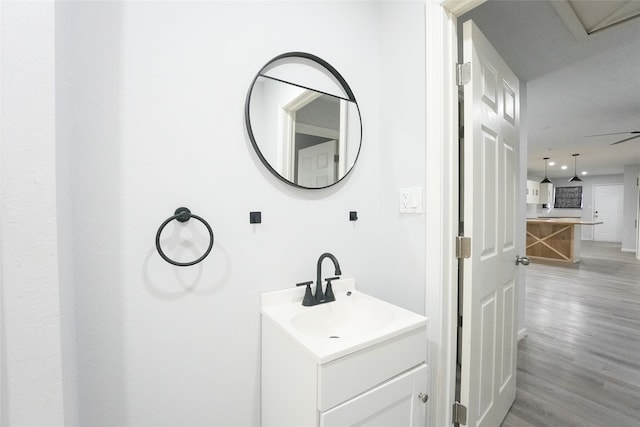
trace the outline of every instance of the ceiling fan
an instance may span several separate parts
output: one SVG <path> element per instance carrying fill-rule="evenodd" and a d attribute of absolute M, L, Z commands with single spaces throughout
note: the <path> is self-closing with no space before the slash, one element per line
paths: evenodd
<path fill-rule="evenodd" d="M 626 132 L 610 133 L 606 134 L 590 135 L 586 137 L 590 137 L 608 136 L 612 135 L 633 135 L 628 137 L 627 137 L 612 143 L 609 145 L 614 145 L 638 138 L 640 138 L 640 130 L 636 130 L 634 131 Z"/>

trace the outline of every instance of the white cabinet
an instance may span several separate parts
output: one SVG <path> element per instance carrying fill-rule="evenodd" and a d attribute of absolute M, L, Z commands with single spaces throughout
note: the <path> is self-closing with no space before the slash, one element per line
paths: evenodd
<path fill-rule="evenodd" d="M 528 204 L 549 204 L 553 203 L 553 183 L 540 183 L 536 181 L 527 180 L 527 195 L 526 199 Z"/>
<path fill-rule="evenodd" d="M 266 316 L 262 316 L 262 370 L 261 375 L 262 427 L 317 427 L 387 425 L 402 427 L 424 426 L 429 401 L 424 402 L 428 384 L 426 358 L 426 326 L 422 326 L 395 337 L 368 345 L 342 357 L 321 364 L 280 327 Z"/>
<path fill-rule="evenodd" d="M 421 427 L 425 426 L 426 413 L 425 396 L 422 392 L 427 381 L 427 368 L 424 364 L 408 372 L 325 412 L 320 413 L 320 427 L 373 427 L 377 426 L 412 427 Z"/>
<path fill-rule="evenodd" d="M 539 203 L 542 204 L 553 204 L 553 184 L 551 183 L 542 183 L 538 186 L 540 187 Z"/>
<path fill-rule="evenodd" d="M 526 202 L 529 204 L 535 204 L 539 203 L 540 189 L 540 183 L 532 180 L 527 180 L 526 193 Z"/>

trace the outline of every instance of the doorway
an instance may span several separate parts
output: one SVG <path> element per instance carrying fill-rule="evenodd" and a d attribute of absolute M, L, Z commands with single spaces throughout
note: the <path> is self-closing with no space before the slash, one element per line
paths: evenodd
<path fill-rule="evenodd" d="M 622 227 L 623 205 L 624 186 L 621 184 L 603 184 L 601 185 L 594 185 L 594 220 L 603 223 L 594 226 L 594 240 L 605 242 L 622 242 Z"/>
<path fill-rule="evenodd" d="M 314 188 L 322 188 L 337 182 L 339 178 L 345 175 L 347 158 L 348 106 L 347 101 L 334 96 L 310 90 L 305 90 L 283 106 L 280 115 L 280 127 L 282 148 L 280 148 L 283 174 L 288 180 L 298 185 Z"/>
<path fill-rule="evenodd" d="M 444 398 L 438 399 L 432 419 L 438 420 L 433 425 L 449 425 L 451 421 L 451 403 L 455 400 L 453 391 L 450 386 L 455 380 L 454 364 L 450 363 L 451 357 L 455 352 L 455 341 L 449 338 L 455 335 L 457 323 L 455 313 L 458 297 L 457 292 L 452 292 L 454 277 L 447 272 L 458 263 L 453 256 L 450 236 L 456 234 L 456 224 L 449 219 L 457 217 L 457 180 L 450 172 L 457 172 L 457 144 L 451 144 L 457 138 L 457 94 L 448 83 L 455 77 L 451 66 L 457 59 L 456 26 L 460 17 L 485 1 L 483 0 L 446 0 L 436 5 L 427 2 L 426 11 L 428 27 L 426 45 L 431 59 L 427 74 L 428 109 L 427 128 L 427 168 L 430 172 L 426 187 L 435 208 L 427 219 L 428 250 L 428 272 L 440 286 L 427 286 L 427 311 L 433 320 L 428 337 L 432 344 L 434 389 Z M 524 194 L 524 183 L 519 183 Z M 429 255 L 433 255 L 433 263 Z"/>

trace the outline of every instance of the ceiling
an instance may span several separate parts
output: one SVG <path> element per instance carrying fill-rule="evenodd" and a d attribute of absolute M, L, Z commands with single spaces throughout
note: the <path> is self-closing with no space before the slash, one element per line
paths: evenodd
<path fill-rule="evenodd" d="M 545 173 L 545 156 L 557 164 L 548 168 L 548 178 L 570 178 L 574 172 L 573 152 L 581 154 L 577 159 L 577 173 L 585 171 L 590 175 L 622 174 L 624 165 L 640 164 L 640 138 L 614 145 L 609 144 L 634 134 L 603 136 L 589 136 L 612 133 L 640 131 L 640 0 L 624 1 L 608 0 L 604 1 L 564 0 L 558 1 L 490 0 L 459 18 L 459 23 L 472 18 L 521 80 L 527 83 L 526 115 L 523 121 L 528 137 L 528 177 L 543 177 Z M 567 170 L 561 170 L 560 165 L 567 165 Z"/>

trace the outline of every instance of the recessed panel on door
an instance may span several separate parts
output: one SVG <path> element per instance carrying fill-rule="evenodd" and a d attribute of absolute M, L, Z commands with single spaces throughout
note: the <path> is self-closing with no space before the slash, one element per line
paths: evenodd
<path fill-rule="evenodd" d="M 503 80 L 502 84 L 503 102 L 503 116 L 504 120 L 511 124 L 515 126 L 516 122 L 516 113 L 517 109 L 515 91 L 507 82 Z"/>
<path fill-rule="evenodd" d="M 494 113 L 498 113 L 497 101 L 498 97 L 497 95 L 498 79 L 497 72 L 486 60 L 481 60 L 482 85 L 482 101 L 488 106 L 489 106 Z"/>
<path fill-rule="evenodd" d="M 481 232 L 483 236 L 483 241 L 481 257 L 485 259 L 495 255 L 497 250 L 496 246 L 497 242 L 498 220 L 496 213 L 496 208 L 498 197 L 498 145 L 496 133 L 485 127 L 482 128 L 482 162 L 479 166 L 482 170 L 482 190 L 484 195 L 482 208 L 484 220 Z"/>
<path fill-rule="evenodd" d="M 493 396 L 495 372 L 495 352 L 496 330 L 496 310 L 497 300 L 494 293 L 481 303 L 481 346 L 482 350 L 479 355 L 480 359 L 480 381 L 478 393 L 478 397 L 479 403 L 478 407 L 479 413 L 479 419 L 482 419 L 486 413 L 493 405 Z"/>
<path fill-rule="evenodd" d="M 513 146 L 506 138 L 503 138 L 502 150 L 503 166 L 503 173 L 504 179 L 501 180 L 502 189 L 501 193 L 503 198 L 504 214 L 503 227 L 504 225 L 502 248 L 503 252 L 512 250 L 515 246 L 515 232 L 516 220 L 515 216 L 516 194 L 517 183 L 515 177 L 514 171 L 516 162 Z"/>
<path fill-rule="evenodd" d="M 514 345 L 514 336 L 513 332 L 515 328 L 515 302 L 514 281 L 509 281 L 502 287 L 502 325 L 501 332 L 502 336 L 501 343 L 502 343 L 500 367 L 501 378 L 500 385 L 500 393 L 502 391 L 513 375 Z"/>

